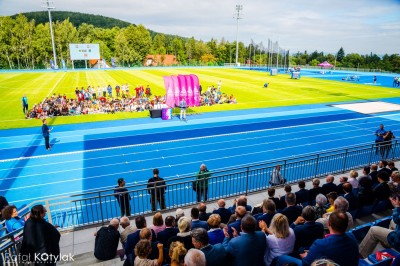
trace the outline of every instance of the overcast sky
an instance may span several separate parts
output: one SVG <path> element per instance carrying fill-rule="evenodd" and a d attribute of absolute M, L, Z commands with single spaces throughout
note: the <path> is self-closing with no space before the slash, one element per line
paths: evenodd
<path fill-rule="evenodd" d="M 95 14 L 112 17 L 136 24 L 143 24 L 146 28 L 159 32 L 178 35 L 208 41 L 212 38 L 219 40 L 223 38 L 230 41 L 236 41 L 236 21 L 233 17 L 236 4 L 243 6 L 239 28 L 238 40 L 249 44 L 252 38 L 256 43 L 262 42 L 266 46 L 269 38 L 279 42 L 280 46 L 293 52 L 308 50 L 309 54 L 315 50 L 334 53 L 342 46 L 346 53 L 356 52 L 363 54 L 369 53 L 386 54 L 400 53 L 400 0 L 279 0 L 275 1 L 255 0 L 147 0 L 55 0 L 54 5 L 58 11 L 74 11 Z M 44 10 L 42 0 L 0 0 L 0 15 L 11 15 L 24 12 Z"/>

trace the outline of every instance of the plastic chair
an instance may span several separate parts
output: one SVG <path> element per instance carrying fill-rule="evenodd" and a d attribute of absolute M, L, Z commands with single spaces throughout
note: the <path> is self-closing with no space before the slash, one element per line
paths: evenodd
<path fill-rule="evenodd" d="M 391 266 L 393 259 L 391 258 L 389 258 L 384 260 L 376 262 L 375 262 L 371 264 L 367 261 L 363 259 L 359 259 L 359 264 L 357 265 L 362 266 Z"/>
<path fill-rule="evenodd" d="M 400 265 L 400 253 L 393 249 L 387 248 L 389 249 L 385 249 L 378 251 L 381 252 L 386 252 L 395 257 L 393 262 L 392 266 L 396 263 L 398 264 L 396 265 Z M 378 260 L 376 258 L 376 253 L 375 253 L 368 255 L 368 260 L 374 263 L 378 262 Z"/>
<path fill-rule="evenodd" d="M 358 214 L 358 218 L 361 217 L 371 215 L 373 211 L 374 205 L 369 205 L 365 206 L 361 209 L 360 209 Z"/>
<path fill-rule="evenodd" d="M 385 217 L 375 221 L 373 224 L 373 226 L 378 226 L 386 228 L 389 228 L 391 220 L 392 220 L 392 216 L 387 216 L 389 217 Z"/>
<path fill-rule="evenodd" d="M 372 223 L 366 223 L 368 224 L 361 225 L 349 231 L 354 235 L 354 236 L 358 242 L 361 242 L 364 238 L 368 232 L 370 228 L 372 225 Z"/>
<path fill-rule="evenodd" d="M 373 209 L 373 213 L 377 213 L 385 211 L 389 208 L 389 201 L 387 200 L 382 200 L 375 204 Z"/>

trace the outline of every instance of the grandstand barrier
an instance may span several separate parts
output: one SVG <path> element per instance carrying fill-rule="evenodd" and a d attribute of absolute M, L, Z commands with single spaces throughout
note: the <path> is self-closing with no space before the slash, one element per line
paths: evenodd
<path fill-rule="evenodd" d="M 266 190 L 269 186 L 269 180 L 272 172 L 277 164 L 281 165 L 281 171 L 287 183 L 296 183 L 301 180 L 307 180 L 328 175 L 342 173 L 354 169 L 361 168 L 366 165 L 377 162 L 383 158 L 375 154 L 375 144 L 368 143 L 363 145 L 353 146 L 343 149 L 338 149 L 279 160 L 269 161 L 261 163 L 214 171 L 208 181 L 208 201 L 260 192 Z M 47 220 L 53 224 L 59 226 L 59 230 L 67 230 L 107 223 L 111 218 L 121 217 L 121 211 L 115 196 L 113 187 L 109 189 L 42 200 L 33 202 L 19 212 L 27 212 L 33 205 L 42 204 L 47 208 Z M 186 175 L 166 180 L 165 192 L 165 199 L 167 210 L 196 204 L 196 193 L 193 189 L 192 182 L 197 179 L 195 175 Z M 150 192 L 146 184 L 127 186 L 130 199 L 131 216 L 151 214 Z M 394 160 L 400 158 L 400 142 L 394 141 L 388 159 Z"/>

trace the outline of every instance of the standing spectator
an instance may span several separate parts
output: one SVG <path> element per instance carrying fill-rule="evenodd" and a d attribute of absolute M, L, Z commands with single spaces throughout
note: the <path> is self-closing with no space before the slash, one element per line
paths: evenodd
<path fill-rule="evenodd" d="M 46 150 L 50 151 L 51 149 L 49 140 L 50 138 L 50 132 L 53 130 L 48 128 L 50 127 L 47 126 L 47 119 L 43 119 L 42 121 L 43 121 L 42 129 L 42 133 L 45 140 L 45 144 Z"/>
<path fill-rule="evenodd" d="M 158 259 L 151 260 L 146 258 L 150 255 L 152 249 L 150 241 L 145 239 L 143 239 L 139 241 L 135 247 L 135 253 L 136 257 L 134 261 L 134 265 L 137 266 L 161 266 L 163 262 L 164 258 L 163 257 L 163 246 L 160 242 L 157 246 L 159 253 Z"/>
<path fill-rule="evenodd" d="M 382 243 L 386 247 L 391 247 L 397 250 L 400 250 L 400 203 L 399 194 L 398 192 L 391 195 L 390 200 L 391 203 L 394 207 L 393 213 L 392 215 L 394 224 L 396 224 L 395 230 L 389 229 L 383 227 L 377 226 L 372 226 L 365 237 L 362 241 L 359 246 L 359 250 L 361 257 L 365 258 L 372 253 L 378 243 Z"/>
<path fill-rule="evenodd" d="M 126 183 L 124 179 L 120 177 L 117 181 L 118 185 L 114 190 L 115 197 L 120 207 L 121 215 L 121 217 L 126 216 L 130 216 L 131 212 L 130 206 L 130 202 L 131 198 L 127 189 L 124 187 Z"/>
<path fill-rule="evenodd" d="M 22 106 L 24 115 L 26 116 L 29 109 L 28 106 L 28 100 L 25 94 L 24 94 L 22 98 Z"/>
<path fill-rule="evenodd" d="M 207 168 L 205 164 L 201 164 L 199 172 L 197 173 L 196 186 L 196 190 L 197 202 L 201 202 L 201 201 L 203 197 L 204 202 L 207 201 L 208 197 L 208 188 L 209 178 L 211 177 L 211 173 Z"/>
<path fill-rule="evenodd" d="M 305 189 L 305 182 L 303 181 L 299 181 L 298 185 L 299 187 L 299 191 L 295 192 L 296 198 L 296 203 L 299 204 L 308 204 L 309 196 L 309 190 Z"/>
<path fill-rule="evenodd" d="M 383 158 L 388 158 L 389 156 L 389 154 L 392 148 L 392 141 L 395 137 L 392 131 L 387 131 L 387 132 L 383 137 L 384 141 L 383 146 L 384 144 L 384 151 L 385 157 Z"/>
<path fill-rule="evenodd" d="M 222 245 L 223 244 L 217 244 L 213 245 L 209 243 L 209 238 L 207 232 L 207 231 L 202 228 L 198 228 L 193 230 L 192 231 L 192 240 L 194 247 L 200 250 L 204 253 L 206 259 L 207 265 L 208 266 L 217 266 L 224 265 L 226 262 L 227 255 L 225 249 Z"/>
<path fill-rule="evenodd" d="M 265 251 L 264 259 L 265 265 L 271 265 L 272 261 L 277 257 L 283 255 L 292 253 L 294 248 L 295 242 L 295 235 L 293 229 L 289 227 L 288 221 L 285 215 L 280 214 L 276 214 L 272 220 L 269 228 L 262 220 L 259 225 L 262 231 L 266 233 L 267 243 L 267 248 Z"/>
<path fill-rule="evenodd" d="M 212 245 L 223 242 L 224 236 L 223 230 L 220 228 L 221 222 L 220 216 L 217 214 L 212 214 L 209 218 L 207 222 L 210 228 L 208 232 L 209 243 Z"/>
<path fill-rule="evenodd" d="M 119 225 L 119 221 L 116 219 L 112 219 L 108 227 L 101 227 L 95 234 L 96 238 L 95 241 L 94 256 L 99 260 L 110 260 L 116 257 L 119 239 L 120 239 L 120 234 L 118 230 Z"/>
<path fill-rule="evenodd" d="M 161 210 L 166 209 L 165 198 L 166 184 L 163 178 L 159 177 L 159 171 L 157 168 L 153 169 L 153 177 L 148 180 L 148 186 L 147 184 L 148 192 L 151 196 L 151 203 L 152 211 L 155 211 L 157 206 L 156 206 L 158 202 L 159 205 Z"/>
<path fill-rule="evenodd" d="M 45 220 L 46 210 L 42 205 L 36 205 L 32 207 L 30 214 L 30 218 L 25 222 L 21 249 L 19 255 L 29 257 L 32 261 L 30 262 L 41 265 L 56 265 L 56 256 L 59 256 L 60 252 L 59 242 L 60 240 L 60 234 L 56 228 Z"/>
<path fill-rule="evenodd" d="M 128 235 L 129 235 L 135 232 L 136 230 L 132 225 L 131 227 L 130 222 L 129 218 L 124 216 L 125 217 L 121 217 L 120 222 L 120 224 L 123 229 L 123 230 L 120 234 L 120 235 L 121 244 L 124 246 L 127 240 Z"/>
<path fill-rule="evenodd" d="M 163 244 L 166 249 L 169 249 L 169 246 L 167 245 L 168 241 L 168 239 L 174 236 L 176 236 L 179 231 L 176 227 L 175 229 L 175 218 L 172 216 L 167 216 L 165 219 L 165 229 L 162 231 L 158 232 L 157 236 L 157 240 L 161 243 Z"/>
<path fill-rule="evenodd" d="M 336 193 L 337 189 L 337 185 L 333 183 L 334 181 L 334 176 L 332 175 L 328 175 L 326 178 L 326 183 L 322 186 L 323 194 L 326 195 L 331 192 L 335 191 Z"/>
<path fill-rule="evenodd" d="M 111 99 L 112 97 L 112 88 L 110 84 L 107 86 L 108 97 L 109 96 Z"/>
<path fill-rule="evenodd" d="M 223 242 L 223 245 L 227 253 L 232 257 L 234 266 L 241 266 L 245 265 L 262 266 L 264 265 L 264 254 L 267 248 L 267 243 L 266 238 L 264 233 L 256 230 L 256 222 L 255 218 L 250 215 L 245 215 L 242 219 L 241 226 L 243 233 L 239 235 L 235 228 L 232 239 L 228 232 L 227 227 L 224 228 L 224 232 L 225 238 Z"/>
<path fill-rule="evenodd" d="M 213 214 L 218 214 L 220 216 L 221 220 L 222 223 L 227 224 L 232 213 L 227 209 L 225 208 L 226 204 L 224 200 L 223 199 L 219 199 L 217 203 L 219 208 L 213 211 Z"/>
<path fill-rule="evenodd" d="M 187 266 L 206 266 L 206 259 L 204 253 L 196 249 L 190 249 L 185 256 L 184 261 L 184 265 Z"/>
<path fill-rule="evenodd" d="M 320 187 L 320 180 L 318 178 L 314 178 L 312 182 L 313 188 L 312 187 L 309 191 L 309 205 L 313 205 L 315 204 L 316 196 L 321 193 L 323 193 L 322 187 Z"/>
<path fill-rule="evenodd" d="M 192 217 L 191 227 L 192 229 L 199 228 L 205 228 L 203 229 L 208 230 L 208 226 L 207 222 L 199 220 L 199 209 L 195 207 L 191 209 L 191 219 Z"/>
<path fill-rule="evenodd" d="M 116 85 L 115 90 L 116 92 L 116 96 L 117 98 L 120 97 L 120 86 L 118 85 Z"/>
<path fill-rule="evenodd" d="M 315 209 L 311 206 L 307 206 L 302 210 L 302 215 L 297 218 L 295 222 L 289 226 L 294 230 L 295 237 L 295 241 L 294 252 L 296 255 L 300 254 L 309 249 L 315 240 L 324 238 L 324 228 L 322 224 L 315 222 L 316 216 Z"/>
<path fill-rule="evenodd" d="M 182 96 L 180 103 L 179 101 L 180 115 L 180 120 L 184 119 L 185 122 L 186 120 L 186 112 L 187 104 L 184 98 Z"/>
<path fill-rule="evenodd" d="M 285 196 L 285 200 L 287 207 L 281 211 L 282 214 L 286 216 L 290 224 L 296 220 L 298 216 L 300 216 L 302 212 L 302 208 L 303 207 L 296 205 L 296 195 L 293 193 L 289 193 Z"/>
<path fill-rule="evenodd" d="M 270 180 L 269 182 L 271 186 L 276 186 L 285 183 L 281 173 L 281 165 L 276 165 L 272 172 L 270 176 Z"/>
<path fill-rule="evenodd" d="M 384 125 L 382 124 L 381 123 L 379 129 L 375 131 L 376 139 L 375 138 L 376 149 L 375 154 L 378 155 L 378 149 L 383 159 L 384 155 L 384 148 L 382 144 L 383 144 L 384 139 L 384 135 L 387 133 L 385 129 L 384 131 Z"/>
<path fill-rule="evenodd" d="M 18 217 L 18 213 L 16 208 L 14 205 L 11 205 L 4 207 L 1 212 L 2 213 L 2 217 L 5 221 L 6 228 L 8 232 L 9 233 L 10 233 L 20 228 L 24 227 L 25 221 L 25 220 Z"/>
<path fill-rule="evenodd" d="M 186 249 L 182 243 L 178 241 L 174 242 L 172 242 L 170 247 L 169 248 L 169 255 L 171 262 L 170 266 L 184 266 L 184 261 L 186 253 L 187 255 L 187 251 Z"/>
<path fill-rule="evenodd" d="M 151 90 L 148 84 L 146 87 L 145 93 L 147 98 L 150 98 L 151 94 Z"/>
<path fill-rule="evenodd" d="M 155 232 L 156 236 L 157 236 L 159 232 L 165 230 L 166 226 L 164 224 L 163 218 L 161 213 L 159 212 L 157 212 L 153 217 L 153 223 L 150 227 L 150 229 L 151 229 Z"/>

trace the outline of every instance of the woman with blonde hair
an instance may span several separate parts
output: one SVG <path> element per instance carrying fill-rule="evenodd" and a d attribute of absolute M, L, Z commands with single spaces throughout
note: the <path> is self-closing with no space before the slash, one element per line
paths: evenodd
<path fill-rule="evenodd" d="M 350 179 L 349 177 L 348 181 L 352 186 L 353 189 L 358 189 L 359 183 L 358 179 L 357 181 L 358 173 L 358 172 L 354 170 L 351 170 L 349 176 L 350 174 Z"/>
<path fill-rule="evenodd" d="M 182 242 L 187 251 L 191 248 L 194 248 L 192 241 L 192 238 L 190 234 L 191 226 L 191 219 L 185 216 L 181 217 L 178 221 L 178 225 L 179 233 L 175 236 L 172 237 L 168 239 L 167 246 L 170 246 L 171 243 L 177 241 Z"/>
<path fill-rule="evenodd" d="M 154 230 L 154 231 L 157 237 L 158 232 L 165 230 L 166 226 L 164 224 L 162 213 L 158 212 L 153 216 L 153 223 L 150 227 L 150 229 Z"/>
<path fill-rule="evenodd" d="M 174 242 L 172 242 L 169 250 L 169 254 L 171 261 L 171 266 L 183 266 L 184 264 L 184 258 L 187 252 L 187 251 L 182 243 L 178 241 Z"/>
<path fill-rule="evenodd" d="M 269 228 L 264 221 L 260 221 L 259 225 L 262 231 L 266 233 L 267 243 L 267 248 L 265 252 L 264 259 L 265 265 L 270 265 L 274 258 L 282 255 L 286 255 L 292 253 L 294 248 L 295 240 L 295 235 L 293 230 L 289 226 L 287 217 L 279 213 L 274 215 L 272 219 L 271 224 Z"/>

